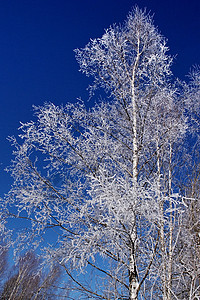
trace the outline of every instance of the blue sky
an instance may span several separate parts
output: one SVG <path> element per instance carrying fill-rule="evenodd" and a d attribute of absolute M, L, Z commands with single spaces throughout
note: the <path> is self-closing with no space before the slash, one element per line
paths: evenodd
<path fill-rule="evenodd" d="M 7 192 L 12 181 L 4 169 L 9 163 L 12 157 L 12 149 L 6 138 L 10 135 L 17 135 L 17 129 L 21 122 L 31 121 L 33 112 L 32 105 L 41 105 L 46 101 L 51 101 L 57 104 L 63 104 L 69 101 L 75 101 L 79 97 L 87 100 L 86 88 L 89 82 L 87 78 L 78 71 L 78 66 L 72 49 L 84 47 L 90 38 L 101 37 L 105 28 L 114 23 L 123 22 L 131 8 L 137 4 L 141 9 L 145 7 L 154 14 L 154 22 L 158 29 L 168 40 L 171 55 L 177 55 L 174 62 L 173 70 L 175 76 L 184 79 L 193 65 L 200 65 L 200 0 L 69 0 L 0 0 L 0 7 L 0 137 L 1 144 L 0 151 L 0 196 Z"/>

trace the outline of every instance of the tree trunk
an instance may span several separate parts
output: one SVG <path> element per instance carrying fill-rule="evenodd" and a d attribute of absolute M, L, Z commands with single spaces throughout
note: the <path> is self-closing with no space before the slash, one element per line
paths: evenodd
<path fill-rule="evenodd" d="M 160 238 L 161 248 L 162 266 L 162 273 L 161 278 L 162 282 L 163 294 L 163 300 L 166 300 L 167 298 L 166 293 L 167 295 L 167 289 L 166 270 L 166 253 L 165 249 L 164 230 L 164 214 L 163 201 L 161 198 L 161 181 L 160 183 L 161 175 L 160 156 L 160 149 L 157 141 L 157 184 L 158 194 L 158 198 L 160 213 Z"/>
<path fill-rule="evenodd" d="M 133 121 L 132 125 L 133 131 L 133 170 L 132 168 L 133 176 L 133 193 L 134 197 L 133 201 L 133 205 L 134 207 L 137 201 L 137 191 L 138 169 L 137 171 L 138 165 L 138 152 L 137 129 L 137 110 L 135 92 L 135 78 L 136 68 L 137 68 L 140 56 L 139 48 L 140 42 L 138 37 L 138 41 L 137 56 L 133 67 L 132 76 L 131 86 L 132 106 L 132 115 Z M 138 290 L 139 285 L 138 278 L 136 263 L 136 255 L 135 251 L 136 247 L 137 232 L 136 223 L 136 219 L 134 215 L 133 226 L 130 235 L 130 245 L 131 245 L 130 249 L 130 253 L 129 276 L 129 300 L 137 300 Z"/>
<path fill-rule="evenodd" d="M 172 280 L 172 261 L 173 247 L 172 249 L 173 243 L 173 223 L 172 202 L 171 195 L 172 177 L 172 172 L 171 168 L 172 158 L 172 145 L 170 141 L 170 146 L 169 152 L 170 150 L 169 156 L 170 154 L 169 161 L 169 188 L 168 186 L 169 192 L 169 196 L 170 214 L 169 233 L 169 251 L 168 270 L 168 288 L 167 286 L 168 295 L 167 299 L 170 300 L 171 300 L 171 296 Z"/>
<path fill-rule="evenodd" d="M 139 285 L 138 278 L 136 263 L 135 256 L 135 248 L 136 236 L 136 227 L 133 228 L 133 232 L 131 235 L 131 250 L 130 257 L 129 274 L 129 294 L 130 292 L 129 300 L 137 300 L 138 290 Z"/>

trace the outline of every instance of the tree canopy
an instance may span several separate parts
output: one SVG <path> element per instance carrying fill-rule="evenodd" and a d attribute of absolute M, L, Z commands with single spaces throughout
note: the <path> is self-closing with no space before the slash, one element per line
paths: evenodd
<path fill-rule="evenodd" d="M 195 190 L 199 188 L 199 158 L 195 154 L 199 149 L 199 69 L 194 70 L 190 84 L 181 83 L 173 78 L 171 70 L 172 58 L 169 54 L 165 39 L 154 25 L 150 15 L 137 7 L 129 14 L 123 25 L 114 25 L 107 29 L 101 38 L 91 40 L 84 48 L 75 50 L 77 60 L 81 71 L 94 79 L 90 87 L 91 96 L 97 88 L 103 89 L 107 96 L 105 100 L 98 100 L 94 107 L 86 108 L 83 102 L 71 103 L 58 107 L 51 103 L 35 108 L 35 120 L 21 125 L 19 138 L 10 138 L 15 147 L 14 156 L 10 171 L 14 179 L 14 184 L 7 197 L 8 207 L 15 205 L 17 212 L 14 217 L 23 217 L 30 221 L 29 233 L 25 232 L 19 234 L 19 249 L 24 244 L 38 246 L 42 235 L 48 239 L 48 244 L 43 245 L 47 262 L 55 261 L 62 266 L 71 282 L 71 299 L 127 299 L 131 300 L 148 299 L 196 299 L 200 297 L 199 282 L 199 231 L 195 228 L 199 227 L 199 194 L 194 192 L 192 182 L 196 183 Z M 184 244 L 187 238 L 191 246 L 191 253 L 186 251 Z M 192 180 L 186 171 L 193 169 L 195 174 Z M 196 243 L 190 238 L 191 230 L 196 238 Z M 49 234 L 49 230 L 54 232 L 52 240 Z"/>

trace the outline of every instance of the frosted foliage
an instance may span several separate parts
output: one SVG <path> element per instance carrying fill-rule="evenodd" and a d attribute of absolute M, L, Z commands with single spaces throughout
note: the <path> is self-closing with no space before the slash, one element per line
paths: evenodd
<path fill-rule="evenodd" d="M 101 86 L 110 96 L 110 101 L 100 101 L 90 109 L 86 109 L 82 101 L 60 107 L 50 104 L 35 108 L 35 120 L 21 125 L 19 139 L 10 139 L 15 147 L 13 163 L 9 169 L 15 181 L 7 199 L 8 203 L 17 206 L 17 216 L 31 221 L 30 239 L 25 239 L 26 234 L 22 233 L 20 243 L 25 242 L 27 247 L 45 240 L 46 260 L 55 260 L 61 264 L 74 284 L 72 290 L 78 289 L 77 300 L 81 292 L 91 299 L 155 299 L 171 300 L 172 278 L 172 253 L 176 248 L 179 232 L 177 228 L 184 210 L 174 176 L 177 171 L 179 150 L 184 140 L 188 127 L 187 119 L 184 114 L 185 107 L 179 99 L 177 88 L 169 82 L 171 59 L 167 54 L 166 42 L 155 27 L 150 16 L 136 8 L 128 17 L 123 25 L 110 27 L 101 38 L 92 40 L 82 49 L 75 51 L 82 72 L 94 79 L 91 91 Z M 92 277 L 89 281 L 89 274 L 91 270 Z M 85 282 L 83 273 L 87 274 Z"/>
<path fill-rule="evenodd" d="M 159 84 L 162 84 L 165 80 L 165 76 L 170 74 L 170 69 L 171 59 L 166 53 L 168 49 L 164 38 L 159 34 L 157 30 L 153 25 L 151 17 L 147 15 L 138 9 L 129 15 L 124 25 L 110 27 L 104 34 L 101 39 L 94 39 L 89 42 L 84 49 L 76 49 L 76 56 L 80 66 L 80 70 L 88 76 L 90 75 L 94 77 L 94 84 L 91 88 L 95 88 L 99 86 L 103 87 L 108 92 L 116 98 L 125 101 L 130 101 L 131 95 L 131 82 L 133 78 L 133 72 L 136 64 L 137 70 L 134 80 L 139 83 L 137 93 L 148 93 Z M 135 60 L 139 54 L 139 61 Z"/>
<path fill-rule="evenodd" d="M 15 178 L 15 185 L 11 192 L 18 201 L 18 207 L 20 211 L 24 209 L 31 215 L 33 208 L 38 227 L 42 229 L 52 222 L 51 217 L 51 211 L 63 226 L 69 226 L 75 230 L 74 225 L 78 230 L 88 231 L 91 240 L 90 232 L 94 227 L 101 230 L 95 233 L 95 240 L 101 239 L 105 232 L 111 236 L 120 229 L 120 219 L 128 226 L 132 219 L 139 200 L 132 194 L 130 173 L 131 169 L 131 162 L 125 160 L 123 148 L 129 153 L 129 144 L 118 140 L 120 136 L 110 136 L 113 128 L 108 128 L 107 120 L 99 120 L 104 117 L 99 112 L 99 107 L 91 113 L 90 112 L 85 120 L 82 108 L 76 120 L 74 116 L 77 112 L 75 107 L 58 108 L 53 105 L 47 105 L 39 110 L 37 123 L 24 124 L 21 128 L 23 132 L 20 136 L 25 142 L 21 146 L 17 145 L 16 158 L 13 166 L 12 173 Z M 106 106 L 102 105 L 104 116 L 108 113 Z M 115 241 L 110 239 L 110 244 L 114 247 Z M 98 127 L 95 128 L 95 121 L 98 121 Z M 90 255 L 92 251 L 84 251 Z M 82 246 L 80 250 L 84 253 Z M 34 152 L 37 158 L 33 157 Z M 76 240 L 80 240 L 79 235 Z M 45 153 L 45 159 L 42 158 Z"/>
<path fill-rule="evenodd" d="M 76 105 L 68 105 L 64 107 L 57 107 L 51 103 L 36 109 L 37 121 L 21 125 L 21 138 L 23 142 L 20 146 L 15 139 L 13 141 L 16 147 L 15 156 L 11 170 L 16 182 L 10 192 L 10 199 L 15 199 L 20 214 L 24 209 L 32 221 L 34 235 L 38 234 L 39 239 L 49 228 L 53 228 L 59 237 L 55 246 L 49 248 L 48 253 L 61 263 L 83 271 L 91 263 L 95 263 L 98 268 L 102 258 L 107 261 L 113 261 L 116 274 L 109 280 L 121 280 L 129 264 L 130 236 L 133 227 L 138 223 L 138 244 L 143 251 L 137 256 L 138 266 L 142 266 L 141 274 L 145 274 L 146 269 L 152 257 L 161 218 L 159 204 L 161 200 L 165 201 L 165 196 L 158 196 L 157 185 L 153 175 L 148 180 L 142 177 L 138 180 L 137 191 L 132 188 L 132 177 L 131 173 L 132 159 L 131 139 L 132 133 L 128 123 L 114 105 L 102 103 L 91 111 L 87 111 L 80 102 Z M 148 136 L 146 146 L 141 153 L 146 153 L 150 143 L 153 151 L 155 141 L 150 141 Z M 144 174 L 149 172 L 147 162 L 144 168 Z M 127 279 L 122 279 L 126 283 Z"/>
<path fill-rule="evenodd" d="M 193 69 L 193 70 L 190 74 L 190 81 L 189 85 L 185 85 L 186 95 L 186 100 L 185 98 L 187 110 L 187 114 L 191 123 L 191 127 L 193 128 L 193 134 L 198 136 L 199 134 L 200 114 L 200 68 L 197 67 Z"/>

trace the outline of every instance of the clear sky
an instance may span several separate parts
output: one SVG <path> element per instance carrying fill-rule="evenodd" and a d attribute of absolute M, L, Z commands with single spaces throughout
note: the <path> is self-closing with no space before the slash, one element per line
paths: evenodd
<path fill-rule="evenodd" d="M 90 38 L 101 37 L 105 29 L 114 23 L 123 22 L 131 8 L 136 4 L 140 7 L 151 11 L 154 16 L 154 22 L 158 29 L 168 40 L 171 55 L 177 55 L 175 59 L 173 69 L 175 76 L 185 79 L 192 66 L 200 64 L 200 0 L 77 0 L 0 0 L 0 140 L 1 144 L 0 151 L 0 196 L 7 192 L 12 181 L 4 169 L 9 163 L 12 157 L 12 149 L 6 138 L 10 135 L 17 135 L 17 129 L 21 122 L 31 121 L 33 112 L 32 105 L 41 105 L 46 101 L 50 101 L 56 104 L 63 104 L 69 101 L 75 101 L 79 97 L 87 100 L 86 88 L 88 84 L 88 79 L 78 71 L 78 65 L 75 59 L 73 49 L 84 47 Z"/>

